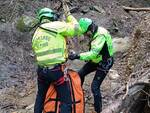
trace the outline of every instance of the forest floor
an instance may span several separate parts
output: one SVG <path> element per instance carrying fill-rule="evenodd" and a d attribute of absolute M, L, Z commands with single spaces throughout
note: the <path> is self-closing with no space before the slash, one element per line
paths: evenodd
<path fill-rule="evenodd" d="M 34 59 L 32 55 L 31 42 L 33 32 L 30 33 L 26 32 L 21 32 L 16 29 L 16 22 L 22 15 L 26 15 L 35 17 L 35 12 L 37 8 L 46 6 L 56 10 L 58 13 L 62 12 L 62 8 L 59 8 L 60 4 L 60 0 L 25 0 L 1 0 L 0 3 L 0 113 L 33 113 L 33 107 L 35 99 L 37 87 L 36 82 L 36 67 Z M 82 17 L 87 17 L 92 19 L 100 26 L 102 26 L 109 30 L 113 38 L 127 38 L 131 40 L 131 41 L 135 41 L 131 47 L 128 51 L 123 51 L 115 54 L 115 62 L 112 68 L 112 72 L 119 74 L 119 79 L 113 81 L 110 77 L 111 72 L 103 82 L 102 86 L 103 110 L 118 100 L 125 94 L 125 89 L 122 93 L 117 91 L 121 88 L 119 87 L 125 86 L 129 79 L 129 76 L 133 73 L 137 73 L 138 70 L 142 70 L 146 73 L 150 66 L 149 52 L 150 54 L 149 39 L 150 35 L 148 29 L 150 29 L 150 13 L 143 11 L 142 12 L 132 11 L 126 12 L 122 6 L 141 7 L 150 7 L 150 1 L 146 0 L 141 1 L 133 0 L 89 0 L 71 0 L 69 6 L 72 10 L 72 14 L 78 19 Z M 91 81 L 94 76 L 94 73 L 92 73 L 87 76 L 83 87 L 85 93 L 86 113 L 94 113 L 93 102 L 93 97 L 90 88 Z M 86 40 L 84 44 L 83 41 L 77 40 L 78 44 L 75 42 L 76 47 L 72 45 L 70 48 L 76 51 L 80 52 L 87 51 Z M 84 62 L 76 60 L 68 63 L 72 64 L 70 68 L 75 70 L 79 70 L 83 66 Z M 145 42 L 144 45 L 139 45 L 143 42 Z M 137 48 L 137 46 L 141 46 L 141 48 Z M 142 41 L 141 37 L 144 37 Z M 138 72 L 142 74 L 143 72 Z M 138 39 L 134 38 L 138 37 Z"/>

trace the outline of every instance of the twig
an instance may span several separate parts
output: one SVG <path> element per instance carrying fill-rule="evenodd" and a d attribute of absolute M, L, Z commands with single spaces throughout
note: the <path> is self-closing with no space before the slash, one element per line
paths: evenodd
<path fill-rule="evenodd" d="M 142 76 L 144 76 L 150 72 L 150 69 L 147 70 L 147 71 L 142 74 Z"/>
<path fill-rule="evenodd" d="M 150 97 L 150 94 L 145 91 L 142 89 L 141 91 L 143 92 Z"/>
<path fill-rule="evenodd" d="M 116 91 L 113 95 L 114 96 L 121 94 L 122 94 L 125 89 L 125 86 L 122 87 Z"/>
<path fill-rule="evenodd" d="M 129 88 L 133 87 L 133 86 L 138 85 L 148 85 L 146 83 L 142 82 L 135 83 L 139 80 L 139 77 L 136 81 L 135 80 L 133 85 L 132 83 L 130 87 L 129 86 L 129 84 L 131 80 L 130 80 L 133 75 L 140 73 L 141 73 L 145 70 L 142 69 L 142 70 L 132 74 L 129 76 L 129 79 L 126 85 L 126 92 L 124 96 L 123 97 L 124 100 L 128 94 Z M 149 73 L 150 70 L 147 70 L 147 71 L 143 73 L 140 78 L 141 79 L 142 76 L 143 78 L 143 75 L 147 75 L 145 74 Z"/>
<path fill-rule="evenodd" d="M 139 82 L 137 83 L 136 83 L 129 87 L 129 89 L 137 85 L 142 85 L 145 86 L 143 85 L 150 87 L 150 84 L 149 83 Z"/>
<path fill-rule="evenodd" d="M 14 15 L 15 10 L 17 6 L 17 4 L 16 2 L 12 10 L 12 15 L 11 13 L 10 17 L 8 21 L 11 21 Z"/>
<path fill-rule="evenodd" d="M 149 108 L 150 108 L 150 94 L 143 90 L 140 91 L 144 92 L 147 96 L 148 95 L 147 103 Z"/>
<path fill-rule="evenodd" d="M 143 85 L 150 87 L 150 84 L 149 83 L 139 82 L 134 84 L 130 86 L 129 85 L 130 80 L 126 85 L 126 92 L 124 96 L 123 97 L 123 101 L 125 99 L 128 94 L 130 88 L 131 88 L 137 85 L 142 85 L 145 86 Z"/>
<path fill-rule="evenodd" d="M 132 73 L 129 77 L 128 81 L 126 85 L 126 92 L 124 96 L 123 97 L 123 101 L 125 99 L 128 94 L 129 89 L 129 85 L 132 75 Z"/>
<path fill-rule="evenodd" d="M 14 0 L 11 0 L 8 6 L 8 9 L 10 5 L 13 4 Z"/>
<path fill-rule="evenodd" d="M 12 102 L 11 104 L 6 105 L 1 108 L 1 109 L 5 109 L 8 108 L 6 109 L 11 108 L 15 108 L 15 106 Z"/>
<path fill-rule="evenodd" d="M 149 80 L 148 76 L 150 75 L 148 75 L 150 71 L 150 69 L 146 71 L 145 71 L 143 74 L 131 83 L 135 84 L 137 82 L 144 82 L 145 83 L 143 79 L 145 76 L 147 80 L 148 78 L 148 82 Z"/>
<path fill-rule="evenodd" d="M 150 97 L 148 97 L 148 106 L 150 109 Z"/>
<path fill-rule="evenodd" d="M 141 70 L 131 74 L 130 76 L 136 75 L 140 73 L 140 74 L 145 70 L 143 69 Z"/>
<path fill-rule="evenodd" d="M 129 81 L 126 85 L 126 92 L 124 96 L 123 97 L 123 101 L 125 99 L 128 94 L 129 90 Z"/>
<path fill-rule="evenodd" d="M 146 7 L 142 8 L 136 8 L 130 7 L 122 6 L 124 10 L 129 11 L 150 11 L 150 7 L 144 8 Z"/>

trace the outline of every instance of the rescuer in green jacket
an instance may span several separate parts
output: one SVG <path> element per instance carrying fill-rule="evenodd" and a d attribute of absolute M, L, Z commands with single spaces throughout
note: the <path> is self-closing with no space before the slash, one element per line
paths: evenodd
<path fill-rule="evenodd" d="M 38 9 L 37 16 L 40 22 L 40 24 L 36 30 L 33 36 L 32 43 L 32 47 L 36 57 L 36 59 L 38 66 L 37 72 L 38 76 L 38 90 L 35 104 L 34 109 L 34 113 L 42 113 L 45 97 L 50 84 L 52 81 L 55 85 L 56 90 L 60 98 L 61 103 L 60 106 L 60 112 L 58 113 L 71 113 L 72 106 L 70 93 L 69 88 L 67 85 L 67 83 L 64 78 L 64 74 L 61 69 L 61 65 L 67 61 L 68 56 L 65 37 L 69 37 L 74 36 L 82 33 L 78 33 L 80 32 L 79 25 L 76 19 L 68 12 L 67 15 L 66 22 L 58 21 L 58 18 L 56 13 L 52 10 L 48 8 L 43 8 L 39 10 Z"/>
<path fill-rule="evenodd" d="M 102 82 L 107 74 L 109 70 L 112 66 L 113 64 L 113 49 L 112 40 L 111 36 L 107 30 L 102 27 L 98 27 L 91 19 L 85 18 L 81 18 L 79 21 L 80 26 L 83 34 L 88 36 L 89 38 L 90 36 L 90 43 L 89 47 L 90 47 L 88 52 L 86 52 L 78 54 L 73 53 L 69 55 L 69 59 L 73 60 L 75 59 L 79 59 L 87 62 L 82 68 L 79 72 L 79 76 L 80 74 L 82 84 L 83 84 L 85 76 L 90 73 L 94 71 L 96 71 L 96 73 L 92 82 L 91 87 L 94 98 L 94 103 L 95 111 L 98 113 L 100 113 L 102 110 L 102 99 L 100 91 L 100 86 Z"/>

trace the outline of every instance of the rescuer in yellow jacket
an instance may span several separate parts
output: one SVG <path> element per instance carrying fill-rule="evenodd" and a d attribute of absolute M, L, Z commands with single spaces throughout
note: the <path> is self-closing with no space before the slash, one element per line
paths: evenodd
<path fill-rule="evenodd" d="M 42 113 L 45 98 L 47 90 L 48 90 L 50 83 L 54 83 L 59 97 L 61 102 L 60 107 L 60 113 L 71 113 L 72 106 L 71 103 L 71 98 L 69 88 L 67 85 L 67 83 L 64 78 L 64 74 L 61 69 L 61 65 L 67 61 L 68 56 L 65 37 L 69 37 L 81 34 L 79 25 L 76 19 L 69 13 L 67 15 L 66 22 L 62 22 L 58 20 L 57 14 L 52 10 L 48 8 L 43 8 L 39 10 L 38 10 L 37 14 L 38 20 L 39 18 L 40 23 L 39 27 L 36 30 L 33 36 L 32 43 L 32 47 L 36 57 L 36 59 L 38 66 L 37 72 L 38 76 L 38 90 L 35 104 L 34 109 L 34 113 Z"/>

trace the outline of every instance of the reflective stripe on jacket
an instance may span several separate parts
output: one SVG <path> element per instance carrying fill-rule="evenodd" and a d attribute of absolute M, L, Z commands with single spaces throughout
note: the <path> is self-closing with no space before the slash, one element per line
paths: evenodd
<path fill-rule="evenodd" d="M 80 29 L 78 23 L 74 17 L 70 15 L 67 19 L 67 23 L 65 22 L 56 21 L 47 23 L 45 23 L 39 26 L 35 32 L 32 41 L 32 47 L 34 52 L 36 56 L 36 58 L 38 65 L 43 66 L 50 66 L 56 64 L 65 62 L 68 55 L 66 45 L 65 37 L 70 36 L 74 36 L 80 34 Z"/>

